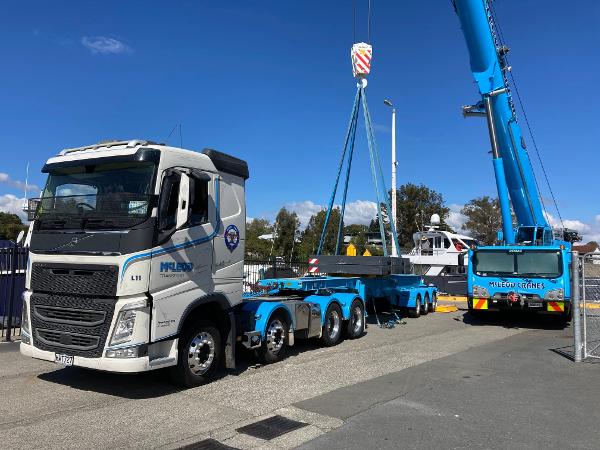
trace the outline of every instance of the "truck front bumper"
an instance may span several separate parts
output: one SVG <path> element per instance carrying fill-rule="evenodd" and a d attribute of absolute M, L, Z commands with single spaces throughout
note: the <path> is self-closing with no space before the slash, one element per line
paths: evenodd
<path fill-rule="evenodd" d="M 541 300 L 531 301 L 527 300 L 514 302 L 504 299 L 475 298 L 469 297 L 467 301 L 469 310 L 487 310 L 491 311 L 512 310 L 532 311 L 533 312 L 548 314 L 569 314 L 570 310 L 570 301 L 555 301 Z"/>
<path fill-rule="evenodd" d="M 74 356 L 73 365 L 74 366 L 111 372 L 130 373 L 147 371 L 166 366 L 162 364 L 150 364 L 150 360 L 148 356 L 144 356 L 136 358 L 109 358 L 105 357 L 91 358 L 78 356 Z M 23 343 L 20 344 L 20 352 L 22 355 L 52 362 L 55 362 L 56 352 L 40 350 L 32 345 Z"/>

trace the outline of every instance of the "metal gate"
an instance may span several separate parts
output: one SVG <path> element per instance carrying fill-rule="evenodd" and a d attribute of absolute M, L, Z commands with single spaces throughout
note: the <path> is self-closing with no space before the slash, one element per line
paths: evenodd
<path fill-rule="evenodd" d="M 17 245 L 12 244 L 10 247 L 0 248 L 0 340 L 4 340 L 8 341 L 20 335 L 22 299 L 25 283 L 25 272 L 27 264 L 28 252 L 27 248 Z"/>
<path fill-rule="evenodd" d="M 580 268 L 581 272 L 580 293 L 582 311 L 581 312 L 582 316 L 583 358 L 600 358 L 600 253 L 593 253 L 580 256 Z"/>

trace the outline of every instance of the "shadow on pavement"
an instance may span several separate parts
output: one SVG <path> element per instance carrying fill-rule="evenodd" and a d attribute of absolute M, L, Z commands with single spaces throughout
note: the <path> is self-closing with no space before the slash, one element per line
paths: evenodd
<path fill-rule="evenodd" d="M 160 369 L 153 371 L 135 374 L 113 373 L 99 371 L 77 367 L 66 367 L 37 375 L 40 380 L 65 386 L 84 391 L 90 391 L 128 399 L 147 399 L 163 397 L 186 389 L 173 384 L 168 375 L 168 369 Z M 250 370 L 258 369 L 262 367 L 254 355 L 254 351 L 249 351 L 240 346 L 236 349 L 237 355 L 237 367 L 233 370 L 222 370 L 213 381 L 213 383 L 230 375 L 240 375 Z M 287 348 L 286 357 L 292 357 L 299 354 L 323 348 L 318 339 L 311 339 L 297 342 L 295 346 Z"/>
<path fill-rule="evenodd" d="M 500 326 L 506 328 L 556 330 L 564 330 L 570 328 L 570 323 L 566 323 L 564 320 L 557 316 L 535 313 L 524 311 L 466 311 L 463 315 L 462 322 L 473 326 Z M 458 317 L 454 319 L 461 322 L 461 318 Z"/>
<path fill-rule="evenodd" d="M 164 370 L 160 370 L 136 374 L 118 374 L 98 371 L 76 367 L 67 367 L 38 375 L 39 380 L 62 385 L 84 391 L 91 391 L 129 399 L 144 399 L 155 398 L 174 393 L 181 390 L 170 382 Z"/>

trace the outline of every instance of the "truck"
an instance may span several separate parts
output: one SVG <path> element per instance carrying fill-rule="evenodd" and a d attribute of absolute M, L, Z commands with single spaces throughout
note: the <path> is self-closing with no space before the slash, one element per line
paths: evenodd
<path fill-rule="evenodd" d="M 66 365 L 112 372 L 139 372 L 167 368 L 175 382 L 186 387 L 196 386 L 213 379 L 221 368 L 236 368 L 236 348 L 252 351 L 265 364 L 281 359 L 297 339 L 319 338 L 326 347 L 337 344 L 343 338 L 360 338 L 366 329 L 367 302 L 384 296 L 393 304 L 411 305 L 413 314 L 433 311 L 437 303 L 436 288 L 424 284 L 419 276 L 398 273 L 405 265 L 387 262 L 386 276 L 321 275 L 260 281 L 264 290 L 250 297 L 242 295 L 246 212 L 245 185 L 250 173 L 246 161 L 212 149 L 196 152 L 143 140 L 102 142 L 96 145 L 67 149 L 47 161 L 42 170 L 48 176 L 40 198 L 31 201 L 32 220 L 27 240 L 30 249 L 23 302 L 21 354 Z"/>
<path fill-rule="evenodd" d="M 494 171 L 502 221 L 502 230 L 498 234 L 498 245 L 474 247 L 468 251 L 467 292 L 468 309 L 472 312 L 506 310 L 526 310 L 556 315 L 568 322 L 571 316 L 571 282 L 570 278 L 571 242 L 581 239 L 574 230 L 552 228 L 549 223 L 523 136 L 517 120 L 516 110 L 508 78 L 511 69 L 507 59 L 509 49 L 500 39 L 491 0 L 453 0 L 470 56 L 470 66 L 482 99 L 475 104 L 463 107 L 464 116 L 486 117 L 491 145 Z M 517 225 L 513 226 L 511 208 Z"/>

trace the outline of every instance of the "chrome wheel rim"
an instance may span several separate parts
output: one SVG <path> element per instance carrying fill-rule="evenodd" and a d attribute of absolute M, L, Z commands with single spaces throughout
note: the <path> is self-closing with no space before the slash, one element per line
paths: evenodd
<path fill-rule="evenodd" d="M 191 340 L 188 350 L 188 365 L 191 372 L 196 375 L 204 375 L 210 368 L 215 358 L 215 344 L 212 335 L 206 332 L 201 332 Z"/>
<path fill-rule="evenodd" d="M 327 319 L 327 328 L 330 338 L 334 338 L 338 335 L 340 328 L 340 322 L 341 322 L 339 313 L 335 310 L 331 310 L 329 315 Z"/>
<path fill-rule="evenodd" d="M 356 334 L 360 333 L 362 331 L 363 323 L 363 315 L 362 308 L 359 306 L 355 306 L 353 309 L 352 314 L 353 324 L 353 333 Z"/>
<path fill-rule="evenodd" d="M 283 323 L 279 319 L 275 319 L 270 323 L 266 333 L 266 345 L 268 350 L 275 354 L 279 352 L 283 346 L 285 339 L 285 329 Z"/>

